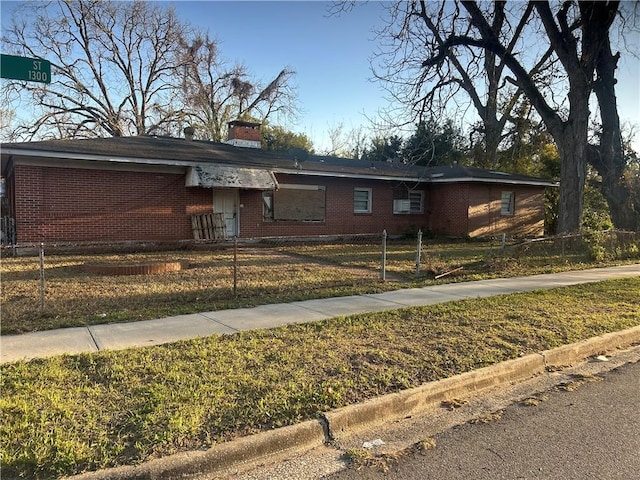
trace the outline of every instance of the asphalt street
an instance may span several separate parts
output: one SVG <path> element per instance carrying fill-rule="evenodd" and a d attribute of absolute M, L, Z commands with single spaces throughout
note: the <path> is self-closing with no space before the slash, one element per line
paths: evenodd
<path fill-rule="evenodd" d="M 360 479 L 446 480 L 459 479 L 491 480 L 508 479 L 592 479 L 623 480 L 640 479 L 640 409 L 638 403 L 640 396 L 640 362 L 635 362 L 592 378 L 577 388 L 559 388 L 546 393 L 543 399 L 535 406 L 518 403 L 507 408 L 488 423 L 466 423 L 435 436 L 436 447 L 425 451 L 415 451 L 387 464 L 388 471 L 384 472 L 379 465 L 345 470 L 323 478 L 327 480 Z"/>

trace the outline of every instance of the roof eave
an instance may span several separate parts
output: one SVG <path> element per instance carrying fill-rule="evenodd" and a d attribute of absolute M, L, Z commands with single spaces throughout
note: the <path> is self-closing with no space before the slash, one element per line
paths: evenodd
<path fill-rule="evenodd" d="M 315 176 L 341 178 L 348 178 L 374 180 L 400 181 L 413 182 L 422 182 L 427 183 L 430 181 L 422 177 L 411 177 L 360 173 L 340 172 L 336 172 L 309 170 L 278 168 L 270 168 L 275 173 L 296 175 Z"/>
<path fill-rule="evenodd" d="M 457 177 L 453 178 L 430 178 L 422 181 L 430 183 L 461 183 L 465 182 L 476 183 L 482 183 L 505 184 L 531 186 L 557 187 L 559 183 L 555 182 L 542 180 L 532 180 L 512 179 L 500 178 L 492 179 L 488 178 L 466 177 Z"/>
<path fill-rule="evenodd" d="M 124 163 L 152 165 L 189 166 L 196 163 L 204 163 L 195 161 L 191 162 L 172 160 L 155 159 L 151 158 L 147 159 L 136 157 L 130 157 L 112 156 L 92 154 L 87 154 L 39 150 L 13 149 L 9 148 L 1 150 L 3 155 L 9 155 L 27 157 L 34 157 L 51 158 L 73 160 L 80 160 L 102 162 Z"/>
<path fill-rule="evenodd" d="M 469 176 L 463 177 L 434 178 L 427 176 L 404 176 L 386 175 L 379 173 L 361 173 L 330 171 L 305 170 L 272 166 L 264 166 L 252 165 L 252 168 L 260 168 L 283 174 L 371 180 L 376 180 L 430 183 L 453 183 L 466 182 L 504 184 L 549 187 L 557 187 L 559 183 L 541 180 L 527 180 L 503 178 L 481 178 Z M 190 166 L 207 164 L 207 162 L 196 160 L 191 161 L 179 160 L 169 160 L 154 158 L 127 157 L 54 151 L 50 150 L 24 149 L 8 147 L 2 150 L 2 155 L 8 155 L 25 157 L 60 158 L 71 160 L 78 160 L 127 164 L 177 166 L 186 168 Z"/>

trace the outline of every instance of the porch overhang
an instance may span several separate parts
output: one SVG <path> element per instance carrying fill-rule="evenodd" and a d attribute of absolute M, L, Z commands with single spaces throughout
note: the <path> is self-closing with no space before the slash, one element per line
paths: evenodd
<path fill-rule="evenodd" d="M 208 188 L 238 188 L 247 189 L 270 190 L 277 189 L 278 184 L 272 171 L 266 170 L 225 165 L 204 165 L 189 167 L 186 177 L 186 186 L 198 186 Z"/>

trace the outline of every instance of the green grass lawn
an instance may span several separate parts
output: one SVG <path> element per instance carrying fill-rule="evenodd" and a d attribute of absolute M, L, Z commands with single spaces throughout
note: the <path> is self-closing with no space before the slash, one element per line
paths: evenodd
<path fill-rule="evenodd" d="M 0 438 L 3 477 L 44 479 L 118 465 L 131 464 L 185 450 L 205 448 L 233 438 L 318 417 L 321 412 L 527 354 L 640 324 L 640 277 L 548 290 L 339 318 L 321 322 L 219 336 L 145 348 L 41 359 L 1 365 Z"/>
<path fill-rule="evenodd" d="M 65 327 L 145 320 L 183 314 L 327 297 L 380 292 L 393 289 L 449 282 L 544 273 L 637 261 L 637 257 L 620 255 L 595 260 L 586 248 L 559 248 L 556 244 L 543 242 L 501 250 L 499 243 L 472 241 L 424 241 L 421 253 L 420 272 L 416 275 L 416 241 L 389 241 L 387 251 L 387 282 L 380 282 L 381 247 L 379 243 L 359 244 L 281 244 L 241 248 L 237 254 L 236 287 L 234 292 L 234 252 L 228 249 L 100 255 L 45 255 L 44 309 L 40 307 L 39 261 L 37 257 L 5 257 L 0 266 L 2 315 L 1 334 L 11 334 Z M 185 260 L 191 265 L 189 269 L 158 275 L 107 276 L 85 272 L 84 263 L 142 263 L 156 260 L 172 261 Z M 437 280 L 433 277 L 452 271 L 456 272 Z"/>

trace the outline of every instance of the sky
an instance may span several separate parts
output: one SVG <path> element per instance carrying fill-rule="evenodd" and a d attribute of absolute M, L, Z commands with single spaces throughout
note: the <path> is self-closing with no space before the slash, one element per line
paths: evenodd
<path fill-rule="evenodd" d="M 306 134 L 313 142 L 317 152 L 330 148 L 328 132 L 340 125 L 347 131 L 370 125 L 369 118 L 375 118 L 378 111 L 388 106 L 386 96 L 381 84 L 371 81 L 370 60 L 379 46 L 373 30 L 384 25 L 385 9 L 382 1 L 359 2 L 354 10 L 335 16 L 328 15 L 331 2 L 311 1 L 178 1 L 158 2 L 174 6 L 179 17 L 207 32 L 218 41 L 221 54 L 231 63 L 243 63 L 257 80 L 267 83 L 286 67 L 296 72 L 293 82 L 297 92 L 300 112 L 296 122 L 284 126 L 293 131 Z M 623 55 L 619 65 L 617 93 L 621 120 L 637 124 L 640 130 L 640 59 Z M 3 25 L 15 3 L 1 0 Z M 640 151 L 640 131 L 636 137 L 636 149 Z M 632 39 L 636 46 L 640 47 L 640 39 Z"/>
<path fill-rule="evenodd" d="M 367 116 L 372 117 L 386 104 L 382 86 L 371 81 L 370 58 L 376 48 L 374 28 L 381 25 L 385 10 L 382 2 L 372 2 L 337 16 L 329 14 L 330 2 L 310 1 L 238 1 L 234 2 L 206 1 L 173 1 L 173 5 L 181 18 L 206 31 L 218 41 L 221 54 L 230 61 L 242 63 L 265 84 L 286 67 L 296 72 L 293 82 L 297 90 L 300 113 L 295 124 L 289 125 L 291 130 L 306 134 L 313 142 L 317 150 L 329 147 L 328 131 L 342 125 L 346 131 L 368 123 Z"/>

